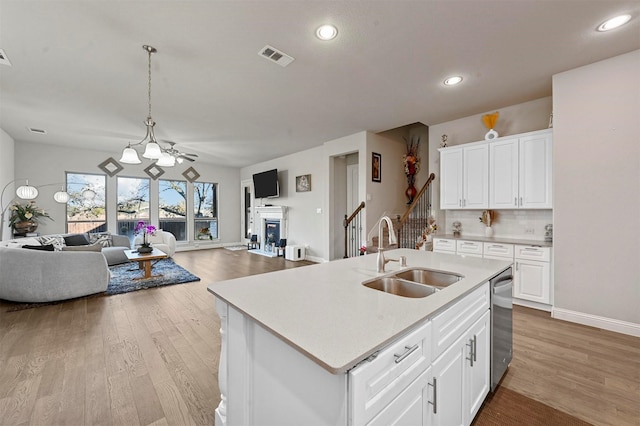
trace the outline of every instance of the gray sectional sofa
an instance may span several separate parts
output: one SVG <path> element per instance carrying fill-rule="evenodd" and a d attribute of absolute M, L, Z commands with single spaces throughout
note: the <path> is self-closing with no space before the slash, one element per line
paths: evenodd
<path fill-rule="evenodd" d="M 95 247 L 96 251 L 87 251 L 93 247 L 87 247 L 85 251 L 79 246 L 75 249 L 69 247 L 65 250 L 48 251 L 24 249 L 24 245 L 39 246 L 43 238 L 26 238 L 0 242 L 0 299 L 18 302 L 49 302 L 74 298 L 106 291 L 110 276 L 108 266 L 128 261 L 123 251 L 130 248 L 130 242 L 127 236 L 111 235 L 113 247 Z"/>

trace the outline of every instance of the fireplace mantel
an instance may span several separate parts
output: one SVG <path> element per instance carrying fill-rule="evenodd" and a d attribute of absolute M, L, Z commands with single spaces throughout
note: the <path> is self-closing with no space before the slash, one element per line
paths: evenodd
<path fill-rule="evenodd" d="M 266 219 L 285 219 L 287 212 L 287 206 L 263 206 L 261 207 L 255 207 L 256 211 L 260 216 L 261 218 Z"/>

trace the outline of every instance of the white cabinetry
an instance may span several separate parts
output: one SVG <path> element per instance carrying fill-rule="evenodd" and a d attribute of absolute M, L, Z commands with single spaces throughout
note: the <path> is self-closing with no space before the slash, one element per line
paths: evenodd
<path fill-rule="evenodd" d="M 455 254 L 457 247 L 457 243 L 455 239 L 433 238 L 433 252 L 451 253 Z"/>
<path fill-rule="evenodd" d="M 470 424 L 489 391 L 490 365 L 489 353 L 490 341 L 489 323 L 490 319 L 489 302 L 489 286 L 485 285 L 433 319 L 434 334 L 432 351 L 438 355 L 432 366 L 433 383 L 432 424 L 449 426 Z"/>
<path fill-rule="evenodd" d="M 514 284 L 513 291 L 514 303 L 528 307 L 550 311 L 553 300 L 552 291 L 553 285 L 551 269 L 551 248 L 547 247 L 491 242 L 482 242 L 466 240 L 442 238 L 433 238 L 433 251 L 436 252 L 453 254 L 514 262 Z"/>
<path fill-rule="evenodd" d="M 483 243 L 481 242 L 474 241 L 458 240 L 456 247 L 456 253 L 462 255 L 474 257 L 483 257 Z"/>
<path fill-rule="evenodd" d="M 517 208 L 536 209 L 552 209 L 552 128 L 497 139 L 489 142 L 485 141 L 440 149 L 441 178 L 440 209 L 513 209 Z"/>
<path fill-rule="evenodd" d="M 515 257 L 514 297 L 548 305 L 551 304 L 551 297 L 550 248 L 546 247 L 522 246 L 516 246 Z"/>
<path fill-rule="evenodd" d="M 516 208 L 539 209 L 547 209 L 552 208 L 552 140 L 551 129 L 511 138 L 507 138 L 489 143 L 489 208 L 496 209 L 512 209 Z"/>
<path fill-rule="evenodd" d="M 364 362 L 349 372 L 350 394 L 350 417 L 354 425 L 375 424 L 396 424 L 399 419 L 420 419 L 412 424 L 426 424 L 427 414 L 427 387 L 428 377 L 424 374 L 431 365 L 431 323 L 427 322 L 408 335 L 396 341 L 376 355 L 372 360 Z M 423 407 L 422 411 L 417 409 Z"/>
<path fill-rule="evenodd" d="M 489 331 L 489 284 L 485 283 L 434 316 L 420 324 L 344 374 L 333 374 L 321 367 L 284 341 L 221 299 L 216 299 L 216 310 L 220 316 L 222 345 L 219 375 L 221 402 L 216 411 L 216 426 L 242 424 L 261 425 L 328 424 L 348 426 L 405 424 L 416 425 L 470 425 L 489 389 L 489 362 L 490 352 Z"/>
<path fill-rule="evenodd" d="M 482 209 L 488 207 L 488 158 L 489 152 L 487 144 L 482 143 L 461 147 L 445 148 L 440 150 L 441 154 L 440 162 L 441 170 L 441 209 Z"/>
<path fill-rule="evenodd" d="M 501 260 L 507 260 L 513 262 L 514 256 L 514 246 L 513 244 L 486 242 L 484 242 L 483 253 L 483 257 L 485 258 Z"/>

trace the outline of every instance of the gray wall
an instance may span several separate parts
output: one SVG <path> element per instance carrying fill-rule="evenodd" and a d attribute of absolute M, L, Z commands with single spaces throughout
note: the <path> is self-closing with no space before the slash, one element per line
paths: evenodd
<path fill-rule="evenodd" d="M 0 192 L 10 182 L 15 178 L 14 171 L 14 140 L 2 129 L 0 129 Z M 6 208 L 8 206 L 15 195 L 15 185 L 9 185 L 6 190 L 0 204 L 2 208 Z M 5 223 L 0 223 L 6 240 L 10 238 L 10 231 L 7 226 L 9 213 L 6 213 Z M 22 176 L 16 176 L 19 178 Z"/>
<path fill-rule="evenodd" d="M 105 173 L 97 166 L 111 156 L 118 161 L 121 153 L 76 149 L 52 145 L 15 142 L 15 170 L 19 170 L 20 177 L 28 177 L 34 186 L 65 181 L 65 172 L 94 173 Z M 197 161 L 193 163 L 184 163 L 171 168 L 164 168 L 165 172 L 160 179 L 186 180 L 182 174 L 188 167 L 193 166 L 201 176 L 197 181 L 202 181 L 218 183 L 219 211 L 219 244 L 236 244 L 239 239 L 240 217 L 240 192 L 239 169 L 214 166 Z M 63 233 L 65 229 L 65 205 L 56 203 L 51 196 L 61 188 L 55 186 L 49 186 L 41 189 L 36 203 L 50 213 L 54 221 L 45 220 L 40 222 L 38 230 L 41 234 L 54 233 Z M 107 177 L 107 213 L 108 229 L 115 233 L 116 215 L 115 209 L 116 201 L 116 177 Z M 123 165 L 124 169 L 117 176 L 148 178 L 144 170 L 151 162 L 145 159 L 141 165 Z M 151 180 L 151 197 L 157 199 L 157 181 Z M 157 224 L 158 212 L 151 209 L 151 222 Z M 194 248 L 196 245 L 182 242 L 178 245 L 183 248 Z"/>
<path fill-rule="evenodd" d="M 553 76 L 554 106 L 554 237 L 555 262 L 555 302 L 558 309 L 634 323 L 640 327 L 640 50 Z"/>

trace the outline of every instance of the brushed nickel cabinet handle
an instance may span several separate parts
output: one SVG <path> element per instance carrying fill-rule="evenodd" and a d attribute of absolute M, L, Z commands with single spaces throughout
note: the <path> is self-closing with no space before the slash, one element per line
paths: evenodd
<path fill-rule="evenodd" d="M 405 359 L 412 353 L 418 349 L 419 345 L 415 344 L 413 347 L 409 346 L 405 346 L 406 351 L 404 353 L 400 354 L 394 354 L 395 359 L 395 363 L 399 363 L 403 361 Z"/>
<path fill-rule="evenodd" d="M 474 361 L 474 348 L 473 339 L 469 339 L 469 343 L 465 345 L 468 346 L 469 346 L 470 350 L 469 355 L 466 359 L 470 361 L 470 366 L 473 367 Z"/>
<path fill-rule="evenodd" d="M 477 362 L 477 335 L 474 335 L 473 340 L 473 362 Z"/>
<path fill-rule="evenodd" d="M 434 391 L 433 394 L 433 402 L 429 401 L 427 402 L 432 405 L 433 405 L 433 414 L 437 414 L 437 380 L 435 376 L 433 379 L 433 384 L 429 383 L 428 384 L 428 385 L 433 387 Z"/>

